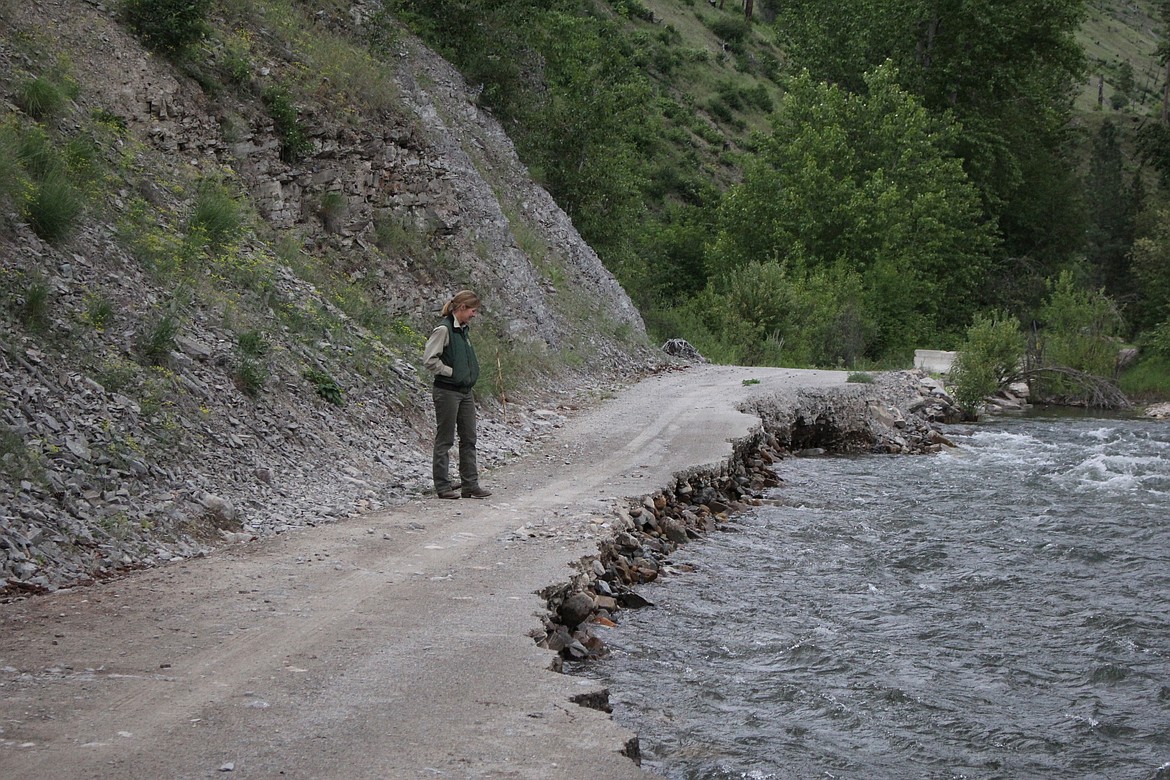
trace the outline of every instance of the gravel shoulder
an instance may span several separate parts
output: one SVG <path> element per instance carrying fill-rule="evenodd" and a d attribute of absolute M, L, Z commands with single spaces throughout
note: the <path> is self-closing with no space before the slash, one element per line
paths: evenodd
<path fill-rule="evenodd" d="M 736 408 L 757 393 L 781 400 L 801 388 L 845 385 L 844 372 L 700 366 L 650 377 L 572 419 L 531 455 L 484 475 L 495 495 L 484 501 L 419 499 L 387 511 L 302 530 L 102 584 L 0 605 L 0 776 L 53 778 L 242 777 L 359 778 L 634 778 L 648 776 L 618 751 L 633 735 L 612 722 L 608 715 L 573 704 L 570 698 L 597 689 L 593 682 L 552 672 L 553 654 L 536 646 L 529 633 L 539 628 L 544 606 L 537 591 L 571 577 L 570 564 L 595 550 L 619 501 L 661 488 L 677 474 L 724 462 L 733 442 L 760 424 Z"/>

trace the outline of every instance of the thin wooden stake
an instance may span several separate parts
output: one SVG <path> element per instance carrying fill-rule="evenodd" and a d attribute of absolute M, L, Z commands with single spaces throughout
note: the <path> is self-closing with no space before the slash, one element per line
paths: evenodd
<path fill-rule="evenodd" d="M 497 347 L 497 364 L 500 393 L 503 409 L 503 423 L 507 425 L 507 395 L 504 386 L 502 367 L 499 350 Z"/>

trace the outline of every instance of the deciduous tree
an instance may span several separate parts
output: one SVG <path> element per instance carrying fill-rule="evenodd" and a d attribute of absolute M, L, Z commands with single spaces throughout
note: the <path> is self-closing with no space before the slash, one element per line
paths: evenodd
<path fill-rule="evenodd" d="M 862 90 L 863 74 L 888 58 L 898 67 L 900 85 L 920 97 L 929 111 L 953 113 L 964 130 L 951 141 L 1002 232 L 1006 257 L 1026 258 L 1050 271 L 1078 247 L 1083 232 L 1066 157 L 1071 87 L 1081 78 L 1084 58 L 1075 38 L 1084 12 L 1084 0 L 858 0 L 844 15 L 832 0 L 790 0 L 778 10 L 777 29 L 797 65 L 809 68 L 813 75 L 854 91 Z M 1043 211 L 1027 205 L 1039 192 L 1057 207 Z"/>
<path fill-rule="evenodd" d="M 859 273 L 863 281 L 866 318 L 873 326 L 865 341 L 869 357 L 908 352 L 919 344 L 960 333 L 979 304 L 978 295 L 994 244 L 991 225 L 982 218 L 978 194 L 949 148 L 956 126 L 927 112 L 918 100 L 898 86 L 896 69 L 888 63 L 865 77 L 865 95 L 816 81 L 806 73 L 792 82 L 768 137 L 760 139 L 758 156 L 747 166 L 743 183 L 729 191 L 720 209 L 718 237 L 709 258 L 713 277 L 753 262 L 781 261 L 799 275 L 840 264 Z"/>

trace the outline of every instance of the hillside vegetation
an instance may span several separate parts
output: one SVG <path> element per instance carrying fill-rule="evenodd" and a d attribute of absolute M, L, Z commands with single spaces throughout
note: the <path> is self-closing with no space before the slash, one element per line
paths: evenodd
<path fill-rule="evenodd" d="M 656 365 L 638 311 L 547 193 L 531 182 L 500 125 L 478 108 L 457 72 L 386 18 L 378 3 L 313 8 L 296 2 L 130 3 L 105 10 L 80 0 L 55 4 L 4 3 L 0 21 L 0 333 L 0 589 L 39 590 L 197 553 L 212 545 L 384 506 L 430 489 L 431 402 L 419 354 L 445 300 L 464 286 L 476 289 L 486 303 L 473 335 L 482 364 L 480 449 L 484 467 L 500 464 L 559 419 L 558 406 L 579 404 Z"/>

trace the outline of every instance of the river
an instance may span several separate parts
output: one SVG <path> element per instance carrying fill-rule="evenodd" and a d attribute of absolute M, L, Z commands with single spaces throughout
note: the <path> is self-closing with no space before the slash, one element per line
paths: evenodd
<path fill-rule="evenodd" d="M 777 466 L 785 485 L 769 493 L 770 503 L 735 519 L 732 528 L 678 550 L 672 558 L 679 571 L 639 590 L 657 606 L 623 613 L 618 627 L 605 632 L 610 654 L 583 671 L 609 685 L 616 719 L 640 734 L 644 766 L 670 778 L 1011 778 L 1170 779 L 1170 423 L 1118 418 L 1029 416 L 948 429 L 957 448 L 938 455 L 791 458 Z"/>

